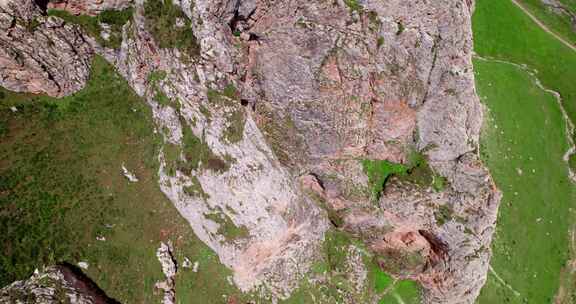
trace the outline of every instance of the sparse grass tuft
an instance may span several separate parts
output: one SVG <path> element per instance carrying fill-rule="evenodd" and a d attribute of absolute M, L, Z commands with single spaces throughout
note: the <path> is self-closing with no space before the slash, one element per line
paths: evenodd
<path fill-rule="evenodd" d="M 384 45 L 385 41 L 384 37 L 380 37 L 382 36 L 378 37 L 377 42 L 377 47 L 379 48 Z"/>
<path fill-rule="evenodd" d="M 434 215 L 437 225 L 440 226 L 444 225 L 447 222 L 451 221 L 453 218 L 453 214 L 454 212 L 451 206 L 447 205 L 440 205 L 435 213 L 434 211 Z"/>
<path fill-rule="evenodd" d="M 241 227 L 236 226 L 228 216 L 220 210 L 219 212 L 215 213 L 205 214 L 206 218 L 215 222 L 219 225 L 218 229 L 217 234 L 221 235 L 225 237 L 227 241 L 232 241 L 249 237 L 249 233 L 248 229 L 244 226 L 239 226 Z"/>
<path fill-rule="evenodd" d="M 167 75 L 168 74 L 164 71 L 161 70 L 157 71 L 153 71 L 149 74 L 148 78 L 149 86 L 154 92 L 154 100 L 160 104 L 165 106 L 170 104 L 171 100 L 171 99 L 167 97 L 161 89 L 159 83 L 165 79 Z"/>
<path fill-rule="evenodd" d="M 228 123 L 229 125 L 225 129 L 223 133 L 223 137 L 227 142 L 232 144 L 240 142 L 243 139 L 246 120 L 245 114 L 242 108 L 238 108 L 227 116 Z"/>
<path fill-rule="evenodd" d="M 192 176 L 191 179 L 192 181 L 192 185 L 184 188 L 184 192 L 189 195 L 193 197 L 198 197 L 207 200 L 210 196 L 204 191 L 200 182 L 196 176 Z"/>
<path fill-rule="evenodd" d="M 211 171 L 222 173 L 228 170 L 230 165 L 212 152 L 212 151 L 205 141 L 195 136 L 190 129 L 185 124 L 182 129 L 183 131 L 183 146 L 186 163 L 182 165 L 180 169 L 186 171 L 202 169 L 213 170 Z"/>
<path fill-rule="evenodd" d="M 363 8 L 361 4 L 360 4 L 358 0 L 344 0 L 344 2 L 348 7 L 350 10 L 351 11 L 361 12 Z"/>

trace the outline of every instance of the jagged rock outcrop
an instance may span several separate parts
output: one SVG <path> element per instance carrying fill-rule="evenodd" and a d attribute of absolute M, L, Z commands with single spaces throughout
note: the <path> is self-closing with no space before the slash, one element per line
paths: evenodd
<path fill-rule="evenodd" d="M 471 19 L 472 1 L 451 0 L 431 1 L 310 1 L 218 0 L 174 1 L 182 10 L 167 33 L 153 24 L 164 7 L 152 6 L 141 0 L 135 2 L 135 18 L 123 28 L 123 42 L 119 50 L 105 49 L 89 38 L 93 50 L 114 64 L 138 94 L 146 97 L 164 141 L 160 158 L 160 186 L 200 238 L 217 253 L 221 261 L 234 271 L 234 281 L 242 290 L 260 289 L 275 298 L 285 298 L 296 288 L 317 254 L 317 249 L 330 223 L 361 238 L 383 261 L 415 254 L 417 263 L 403 263 L 391 271 L 399 277 L 416 279 L 425 286 L 425 303 L 473 303 L 486 278 L 499 196 L 488 172 L 476 156 L 483 111 L 475 93 L 471 59 L 472 50 Z M 407 164 L 413 152 L 424 155 L 427 173 L 447 179 L 447 187 L 439 189 L 392 177 L 377 201 L 369 189 L 369 181 L 360 160 L 385 160 Z M 62 78 L 68 90 L 36 90 L 57 96 L 72 92 L 78 83 L 76 79 Z M 35 89 L 21 81 L 3 81 L 23 91 Z M 32 41 L 19 45 L 11 39 L 8 48 L 31 48 Z M 0 74 L 6 80 L 15 69 L 3 69 Z M 23 71 L 35 71 L 34 65 L 19 65 Z M 174 45 L 167 45 L 168 35 L 177 35 Z M 49 68 L 60 67 L 57 63 L 47 62 Z M 86 13 L 97 11 L 83 8 Z"/>
<path fill-rule="evenodd" d="M 176 276 L 177 270 L 177 266 L 173 256 L 173 248 L 170 242 L 167 244 L 162 242 L 156 253 L 156 255 L 162 267 L 162 271 L 165 276 L 165 280 L 155 284 L 155 288 L 162 290 L 164 293 L 162 304 L 172 304 L 176 302 L 174 277 Z"/>
<path fill-rule="evenodd" d="M 0 2 L 0 85 L 8 89 L 18 92 L 27 92 L 58 97 L 66 96 L 83 88 L 89 76 L 91 59 L 93 54 L 92 49 L 87 42 L 79 26 L 71 24 L 66 24 L 59 18 L 42 16 L 41 11 L 31 0 L 14 2 Z"/>
<path fill-rule="evenodd" d="M 128 8 L 132 6 L 134 2 L 133 0 L 49 0 L 47 4 L 47 8 L 54 9 L 58 9 L 65 10 L 73 14 L 77 14 L 96 15 L 104 11 L 109 10 L 120 10 Z"/>
<path fill-rule="evenodd" d="M 72 266 L 66 265 L 58 265 L 45 268 L 41 271 L 36 270 L 32 276 L 28 279 L 23 281 L 17 281 L 8 286 L 0 289 L 0 303 L 17 303 L 56 304 L 64 303 L 79 304 L 115 304 L 117 302 L 109 298 L 91 281 L 78 270 Z"/>

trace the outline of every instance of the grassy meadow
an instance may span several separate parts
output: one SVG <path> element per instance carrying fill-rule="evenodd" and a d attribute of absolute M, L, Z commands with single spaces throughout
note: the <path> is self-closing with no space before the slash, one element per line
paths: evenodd
<path fill-rule="evenodd" d="M 478 0 L 473 21 L 475 51 L 479 56 L 510 62 L 525 67 L 489 60 L 475 59 L 474 64 L 478 93 L 488 110 L 481 145 L 482 156 L 504 195 L 500 209 L 493 247 L 492 269 L 477 303 L 552 303 L 561 284 L 560 275 L 570 256 L 568 235 L 574 221 L 575 189 L 568 177 L 568 168 L 562 157 L 568 148 L 566 125 L 559 106 L 554 96 L 538 87 L 535 79 L 528 71 L 537 71 L 536 76 L 545 87 L 559 92 L 563 100 L 563 104 L 572 122 L 576 117 L 576 54 L 540 28 L 526 15 L 510 1 L 498 1 Z"/>
<path fill-rule="evenodd" d="M 562 114 L 553 96 L 537 87 L 532 77 L 523 70 L 513 65 L 490 61 L 474 60 L 478 93 L 488 109 L 481 145 L 482 158 L 490 169 L 497 184 L 504 194 L 501 204 L 493 246 L 493 257 L 491 262 L 494 272 L 489 272 L 488 281 L 479 298 L 477 303 L 551 303 L 559 286 L 559 275 L 569 256 L 568 232 L 574 219 L 571 209 L 574 205 L 574 187 L 569 180 L 567 165 L 561 160 L 568 146 Z"/>
<path fill-rule="evenodd" d="M 537 77 L 545 87 L 558 92 L 562 96 L 564 107 L 572 121 L 576 121 L 576 53 L 561 43 L 552 36 L 541 29 L 526 15 L 510 1 L 501 1 L 479 0 L 476 4 L 476 8 L 473 19 L 474 49 L 478 55 L 508 61 L 519 64 L 525 64 L 529 69 L 538 71 Z"/>

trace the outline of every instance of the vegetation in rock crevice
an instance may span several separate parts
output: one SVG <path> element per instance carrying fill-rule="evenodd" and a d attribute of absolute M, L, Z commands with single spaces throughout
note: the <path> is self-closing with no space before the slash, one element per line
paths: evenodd
<path fill-rule="evenodd" d="M 379 304 L 397 303 L 414 304 L 421 303 L 420 288 L 416 282 L 408 280 L 399 280 L 395 279 L 382 270 L 378 264 L 376 258 L 370 254 L 361 241 L 352 237 L 347 232 L 336 230 L 328 230 L 325 235 L 324 241 L 318 251 L 319 259 L 312 265 L 312 269 L 302 281 L 301 287 L 293 293 L 289 299 L 280 303 L 287 304 L 314 303 L 315 301 L 321 303 L 342 303 L 346 300 L 355 303 L 370 303 L 377 298 Z M 361 284 L 362 288 L 358 289 L 356 278 L 353 272 L 363 269 L 367 272 Z M 359 263 L 361 264 L 352 267 L 352 263 Z M 352 256 L 358 254 L 360 260 Z"/>
<path fill-rule="evenodd" d="M 167 75 L 165 71 L 154 71 L 149 74 L 148 79 L 149 87 L 153 92 L 154 96 L 153 99 L 161 105 L 165 106 L 170 104 L 170 99 L 165 95 L 160 86 L 160 82 L 164 80 Z"/>
<path fill-rule="evenodd" d="M 371 160 L 365 159 L 361 161 L 362 166 L 365 173 L 368 177 L 368 184 L 371 191 L 372 200 L 377 201 L 379 200 L 386 183 L 390 177 L 394 176 L 398 181 L 411 183 L 420 187 L 431 187 L 436 191 L 442 191 L 446 187 L 448 182 L 446 178 L 435 173 L 430 167 L 424 155 L 415 152 L 411 152 L 407 164 L 399 164 L 383 160 Z"/>
<path fill-rule="evenodd" d="M 206 218 L 218 224 L 219 226 L 217 233 L 219 235 L 224 236 L 227 242 L 233 241 L 239 239 L 243 239 L 249 237 L 249 232 L 246 226 L 236 226 L 228 216 L 223 211 L 219 209 L 214 213 L 209 213 L 204 215 Z"/>
<path fill-rule="evenodd" d="M 186 161 L 186 162 L 180 164 L 180 170 L 187 172 L 191 170 L 205 169 L 220 173 L 222 173 L 229 170 L 231 164 L 227 162 L 215 154 L 213 152 L 205 141 L 195 136 L 190 128 L 185 124 L 183 124 L 183 151 Z"/>
<path fill-rule="evenodd" d="M 191 20 L 185 15 L 180 6 L 174 4 L 172 0 L 146 0 L 144 7 L 144 14 L 146 18 L 146 24 L 148 29 L 160 47 L 161 48 L 175 48 L 185 52 L 192 57 L 196 57 L 200 55 L 200 46 L 191 27 Z"/>
<path fill-rule="evenodd" d="M 133 12 L 133 8 L 128 8 L 120 11 L 108 10 L 103 12 L 96 16 L 78 15 L 73 15 L 65 11 L 52 9 L 47 12 L 48 16 L 55 16 L 61 18 L 69 23 L 77 24 L 99 43 L 102 46 L 116 49 L 120 47 L 122 40 L 122 27 L 132 18 Z M 110 27 L 109 39 L 102 38 L 103 30 L 102 23 Z"/>
<path fill-rule="evenodd" d="M 236 88 L 233 84 L 227 84 L 222 91 L 220 91 L 209 89 L 207 93 L 208 102 L 214 106 L 227 108 L 226 113 L 224 113 L 226 124 L 222 134 L 222 140 L 228 143 L 233 144 L 240 142 L 244 137 L 244 132 L 246 121 L 246 114 L 239 100 L 239 94 Z M 211 113 L 206 107 L 202 106 L 199 110 L 203 113 L 207 119 L 211 119 Z"/>

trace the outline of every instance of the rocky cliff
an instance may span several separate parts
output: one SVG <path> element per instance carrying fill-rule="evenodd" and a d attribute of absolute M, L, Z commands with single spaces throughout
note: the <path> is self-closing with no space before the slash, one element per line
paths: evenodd
<path fill-rule="evenodd" d="M 92 16 L 108 9 L 123 9 L 133 5 L 133 18 L 121 27 L 122 42 L 118 48 L 109 48 L 84 29 L 54 16 L 45 16 L 45 10 L 30 1 L 8 1 L 0 6 L 0 44 L 0 84 L 11 90 L 62 96 L 78 91 L 87 80 L 91 55 L 98 54 L 109 60 L 153 109 L 157 130 L 165 137 L 160 157 L 159 185 L 201 239 L 217 253 L 221 261 L 234 271 L 234 283 L 244 291 L 259 291 L 274 298 L 288 298 L 313 263 L 325 231 L 338 228 L 361 240 L 378 258 L 380 266 L 397 277 L 418 280 L 425 289 L 425 303 L 472 303 L 486 279 L 490 256 L 490 247 L 500 195 L 477 155 L 483 109 L 475 93 L 472 69 L 471 1 L 451 0 L 431 1 L 278 1 L 252 0 L 140 1 L 52 1 L 46 6 Z M 378 179 L 370 170 L 395 164 L 404 170 Z M 112 26 L 101 21 L 103 29 Z"/>
<path fill-rule="evenodd" d="M 49 267 L 40 271 L 36 270 L 32 276 L 27 280 L 14 282 L 10 285 L 5 287 L 0 290 L 0 303 L 36 303 L 40 304 L 63 303 L 88 304 L 115 304 L 117 302 L 107 297 L 90 279 L 86 277 L 77 269 L 73 266 L 67 265 L 59 265 Z"/>

